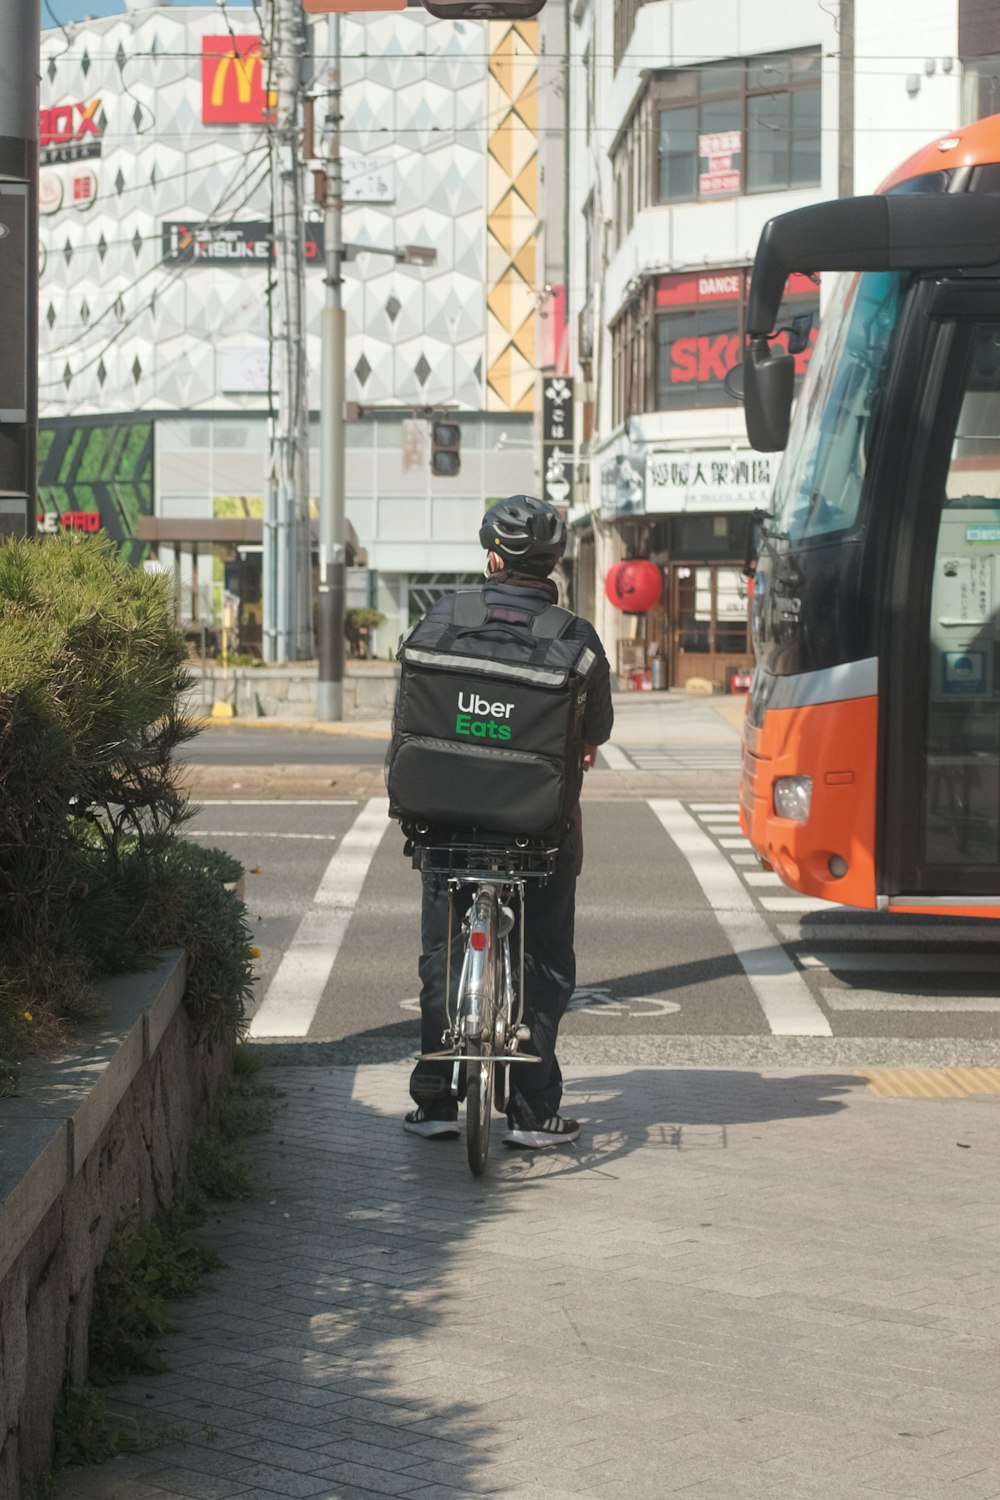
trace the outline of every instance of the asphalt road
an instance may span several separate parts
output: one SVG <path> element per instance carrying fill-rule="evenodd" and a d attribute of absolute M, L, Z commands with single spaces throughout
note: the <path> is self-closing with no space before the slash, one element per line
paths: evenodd
<path fill-rule="evenodd" d="M 586 862 L 577 893 L 578 990 L 562 1029 L 562 1054 L 567 1061 L 743 1060 L 865 1064 L 1000 1061 L 1000 936 L 990 924 L 847 911 L 798 898 L 759 871 L 738 830 L 733 799 L 703 801 L 689 786 L 681 797 L 585 802 Z M 409 1057 L 418 1041 L 416 1006 L 420 884 L 382 801 L 337 801 L 327 797 L 276 801 L 223 798 L 204 803 L 188 828 L 192 836 L 232 851 L 247 867 L 247 912 L 261 952 L 254 1029 L 259 1038 L 321 1061 L 375 1061 Z"/>
<path fill-rule="evenodd" d="M 181 749 L 177 759 L 193 764 L 226 767 L 289 765 L 321 766 L 325 765 L 378 766 L 384 761 L 387 745 L 386 739 L 321 733 L 311 730 L 277 729 L 225 729 L 209 727 Z"/>

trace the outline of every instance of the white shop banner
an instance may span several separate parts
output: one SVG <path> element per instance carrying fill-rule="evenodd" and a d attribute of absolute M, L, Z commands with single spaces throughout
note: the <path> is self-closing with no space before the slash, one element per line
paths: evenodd
<path fill-rule="evenodd" d="M 645 477 L 645 507 L 647 514 L 754 510 L 768 507 L 780 456 L 742 449 L 647 453 Z"/>

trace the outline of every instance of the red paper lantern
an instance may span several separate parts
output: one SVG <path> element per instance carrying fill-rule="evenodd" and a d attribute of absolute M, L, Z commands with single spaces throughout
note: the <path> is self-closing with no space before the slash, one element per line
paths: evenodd
<path fill-rule="evenodd" d="M 605 581 L 606 594 L 611 603 L 624 612 L 636 614 L 643 613 L 659 602 L 662 595 L 662 574 L 660 568 L 649 560 L 633 559 L 621 562 L 608 571 Z"/>

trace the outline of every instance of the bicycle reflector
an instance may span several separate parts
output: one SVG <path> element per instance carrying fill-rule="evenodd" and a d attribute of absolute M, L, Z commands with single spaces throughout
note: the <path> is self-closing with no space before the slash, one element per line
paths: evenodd
<path fill-rule="evenodd" d="M 471 931 L 470 938 L 470 943 L 472 948 L 476 951 L 484 951 L 487 945 L 487 933 L 483 930 Z"/>

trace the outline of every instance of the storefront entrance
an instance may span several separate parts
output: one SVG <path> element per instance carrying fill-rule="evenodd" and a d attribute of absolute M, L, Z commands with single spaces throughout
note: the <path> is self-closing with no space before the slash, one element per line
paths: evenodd
<path fill-rule="evenodd" d="M 731 671 L 752 663 L 746 581 L 737 567 L 710 563 L 685 562 L 670 565 L 666 632 L 670 662 L 669 680 L 672 687 L 684 688 L 693 678 L 705 679 L 722 691 L 727 690 Z"/>

